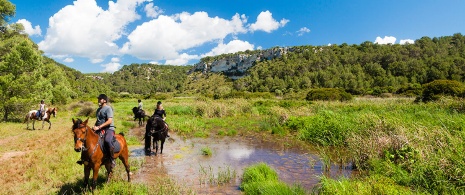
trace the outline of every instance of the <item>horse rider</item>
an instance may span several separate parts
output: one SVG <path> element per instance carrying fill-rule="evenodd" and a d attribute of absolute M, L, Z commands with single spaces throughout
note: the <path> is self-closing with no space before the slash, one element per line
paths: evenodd
<path fill-rule="evenodd" d="M 138 115 L 140 116 L 142 114 L 143 108 L 143 104 L 139 98 L 138 101 Z"/>
<path fill-rule="evenodd" d="M 42 120 L 43 117 L 45 113 L 45 106 L 46 106 L 43 99 L 42 101 L 41 99 L 40 105 L 39 103 L 39 108 L 37 114 L 37 116 L 38 120 Z"/>
<path fill-rule="evenodd" d="M 164 122 L 166 118 L 166 113 L 164 109 L 161 101 L 158 101 L 153 116 L 162 118 L 163 120 Z M 168 137 L 170 137 L 168 133 L 167 136 Z M 165 123 L 166 125 L 166 122 Z"/>
<path fill-rule="evenodd" d="M 103 130 L 105 131 L 104 138 L 105 145 L 107 153 L 110 159 L 112 164 L 110 165 L 113 167 L 116 165 L 115 160 L 113 157 L 114 155 L 114 147 L 112 143 L 112 141 L 114 137 L 115 132 L 114 119 L 113 121 L 114 116 L 112 108 L 108 105 L 107 104 L 109 100 L 107 96 L 104 94 L 100 94 L 98 97 L 98 103 L 99 107 L 96 112 L 97 120 L 95 124 L 96 125 L 91 128 L 95 131 L 99 131 Z"/>

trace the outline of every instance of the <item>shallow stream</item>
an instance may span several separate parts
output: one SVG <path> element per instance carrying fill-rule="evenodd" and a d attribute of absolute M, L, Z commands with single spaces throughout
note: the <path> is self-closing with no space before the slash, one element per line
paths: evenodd
<path fill-rule="evenodd" d="M 171 133 L 172 140 L 165 142 L 163 153 L 156 156 L 145 156 L 143 152 L 143 146 L 132 149 L 131 157 L 136 158 L 145 158 L 146 163 L 143 166 L 133 177 L 135 182 L 141 182 L 149 184 L 154 180 L 161 176 L 169 176 L 176 179 L 180 184 L 185 185 L 196 190 L 196 194 L 242 194 L 239 188 L 243 172 L 245 167 L 261 162 L 264 162 L 274 169 L 278 173 L 279 179 L 289 184 L 299 184 L 309 191 L 318 183 L 319 177 L 323 175 L 334 178 L 342 176 L 351 177 L 353 173 L 350 163 L 340 164 L 331 163 L 329 170 L 325 168 L 325 165 L 315 149 L 305 143 L 283 139 L 271 140 L 267 136 L 253 135 L 239 135 L 232 137 L 199 138 L 187 139 L 182 139 Z M 230 183 L 221 185 L 216 184 L 215 180 L 220 172 L 224 175 L 226 173 L 232 175 L 235 173 L 235 178 Z M 208 148 L 212 151 L 212 155 L 202 155 L 202 148 Z M 139 128 L 134 131 L 142 131 Z M 143 134 L 139 132 L 135 134 Z"/>

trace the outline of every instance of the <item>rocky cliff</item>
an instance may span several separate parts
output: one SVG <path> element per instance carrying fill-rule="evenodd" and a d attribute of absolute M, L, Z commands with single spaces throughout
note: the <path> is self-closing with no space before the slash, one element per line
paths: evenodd
<path fill-rule="evenodd" d="M 289 52 L 292 52 L 293 48 L 283 47 L 276 47 L 271 49 L 254 51 L 253 54 L 243 54 L 245 53 L 227 55 L 224 57 L 220 58 L 210 61 L 202 61 L 194 65 L 194 66 L 190 71 L 190 73 L 196 71 L 202 71 L 203 73 L 214 72 L 222 72 L 228 77 L 233 79 L 237 79 L 245 76 L 247 70 L 253 66 L 258 62 L 265 60 L 270 60 L 275 58 L 279 58 L 283 55 Z"/>

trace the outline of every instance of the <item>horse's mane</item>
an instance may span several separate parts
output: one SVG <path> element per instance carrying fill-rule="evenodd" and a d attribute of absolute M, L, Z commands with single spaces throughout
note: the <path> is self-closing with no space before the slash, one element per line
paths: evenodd
<path fill-rule="evenodd" d="M 82 123 L 83 121 L 82 120 L 78 118 L 73 125 L 73 130 L 79 128 L 79 127 Z"/>
<path fill-rule="evenodd" d="M 151 126 L 157 130 L 162 130 L 164 127 L 165 123 L 163 119 L 161 117 L 157 116 L 152 116 L 151 119 L 152 119 L 151 124 Z"/>

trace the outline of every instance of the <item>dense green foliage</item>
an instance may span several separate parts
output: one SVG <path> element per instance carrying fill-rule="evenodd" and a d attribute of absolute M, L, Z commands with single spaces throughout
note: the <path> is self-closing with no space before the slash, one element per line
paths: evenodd
<path fill-rule="evenodd" d="M 188 77 L 187 73 L 191 66 L 176 66 L 164 65 L 142 64 L 132 64 L 123 66 L 121 69 L 103 78 L 103 83 L 111 87 L 112 92 L 121 93 L 125 92 L 131 94 L 150 94 L 170 92 L 184 92 L 184 83 Z"/>
<path fill-rule="evenodd" d="M 274 92 L 278 90 L 286 94 L 295 91 L 306 90 L 310 88 L 342 88 L 353 94 L 373 94 L 402 92 L 406 89 L 440 79 L 454 80 L 462 82 L 465 80 L 465 37 L 459 33 L 452 36 L 436 37 L 432 38 L 426 37 L 416 40 L 414 44 L 399 45 L 395 44 L 379 45 L 368 41 L 358 45 L 350 45 L 346 44 L 326 46 L 305 46 L 293 47 L 294 52 L 290 52 L 281 58 L 259 62 L 248 71 L 248 76 L 237 80 L 235 85 L 237 90 L 268 92 Z"/>
<path fill-rule="evenodd" d="M 422 96 L 417 99 L 425 102 L 438 100 L 439 98 L 443 96 L 464 97 L 465 87 L 462 82 L 447 80 L 438 80 L 431 82 L 424 85 L 423 88 Z"/>

